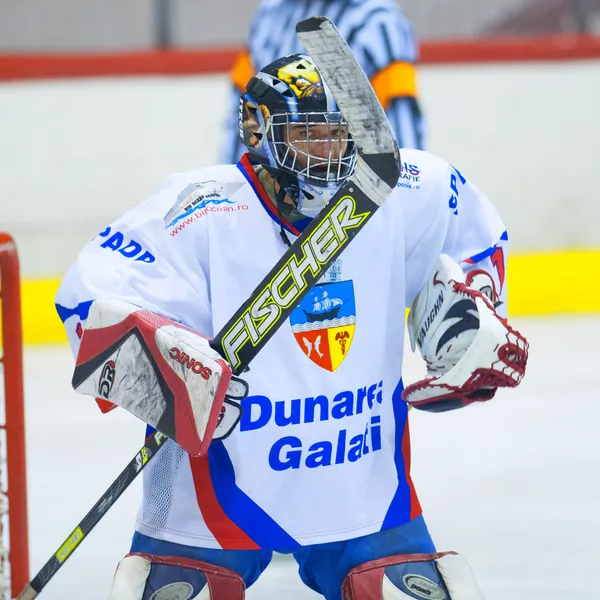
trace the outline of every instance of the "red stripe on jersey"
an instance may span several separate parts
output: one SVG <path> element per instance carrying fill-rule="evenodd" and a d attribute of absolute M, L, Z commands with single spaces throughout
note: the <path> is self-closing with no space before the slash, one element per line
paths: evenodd
<path fill-rule="evenodd" d="M 500 283 L 500 293 L 504 287 L 505 277 L 505 264 L 503 248 L 501 246 L 497 246 L 491 256 L 491 261 L 494 266 L 497 270 Z"/>
<path fill-rule="evenodd" d="M 409 421 L 407 417 L 402 439 L 402 452 L 404 460 L 405 474 L 406 480 L 409 488 L 410 504 L 410 520 L 414 519 L 422 514 L 422 509 L 410 474 L 411 466 L 411 453 L 410 438 Z"/>
<path fill-rule="evenodd" d="M 200 457 L 190 457 L 190 466 L 198 504 L 206 525 L 223 549 L 234 549 L 247 550 L 261 548 L 226 515 L 216 496 L 210 473 L 208 455 Z"/>

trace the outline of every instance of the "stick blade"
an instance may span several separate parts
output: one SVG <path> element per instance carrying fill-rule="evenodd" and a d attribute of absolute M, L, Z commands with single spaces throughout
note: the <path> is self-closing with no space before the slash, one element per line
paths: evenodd
<path fill-rule="evenodd" d="M 400 161 L 398 147 L 384 111 L 368 79 L 353 55 L 347 43 L 330 20 L 325 17 L 318 16 L 306 19 L 297 23 L 296 30 L 299 38 L 314 61 L 323 78 L 330 89 L 346 121 L 357 148 L 360 157 L 391 189 L 397 184 L 400 168 Z"/>

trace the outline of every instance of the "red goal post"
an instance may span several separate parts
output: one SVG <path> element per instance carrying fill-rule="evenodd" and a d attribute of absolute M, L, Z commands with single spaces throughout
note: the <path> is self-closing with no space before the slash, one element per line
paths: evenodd
<path fill-rule="evenodd" d="M 19 262 L 15 242 L 9 234 L 0 232 L 0 304 L 1 332 L 0 355 L 0 511 L 0 599 L 5 600 L 10 589 L 10 598 L 16 597 L 29 581 L 29 562 L 26 475 L 23 359 Z"/>

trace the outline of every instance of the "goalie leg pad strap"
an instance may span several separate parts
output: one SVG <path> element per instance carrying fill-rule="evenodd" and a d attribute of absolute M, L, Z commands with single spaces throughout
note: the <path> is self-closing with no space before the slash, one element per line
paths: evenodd
<path fill-rule="evenodd" d="M 455 552 L 444 552 L 431 554 L 398 555 L 365 563 L 352 569 L 344 580 L 342 590 L 343 600 L 414 600 L 421 598 L 432 600 L 484 600 L 484 597 L 466 560 Z"/>
<path fill-rule="evenodd" d="M 114 578 L 109 600 L 243 600 L 245 596 L 245 588 L 242 576 L 231 570 L 193 559 L 177 557 L 166 557 L 137 553 L 129 553 L 119 564 Z"/>

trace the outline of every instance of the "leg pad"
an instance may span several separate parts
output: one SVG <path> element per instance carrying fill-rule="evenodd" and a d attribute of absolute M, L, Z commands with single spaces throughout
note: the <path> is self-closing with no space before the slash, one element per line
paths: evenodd
<path fill-rule="evenodd" d="M 342 600 L 484 600 L 483 595 L 466 560 L 455 552 L 443 552 L 432 554 L 399 555 L 368 562 L 353 568 L 342 582 Z"/>
<path fill-rule="evenodd" d="M 245 587 L 242 577 L 234 571 L 197 560 L 178 557 L 168 557 L 137 553 L 130 553 L 120 561 L 116 571 L 109 600 L 245 600 Z"/>

